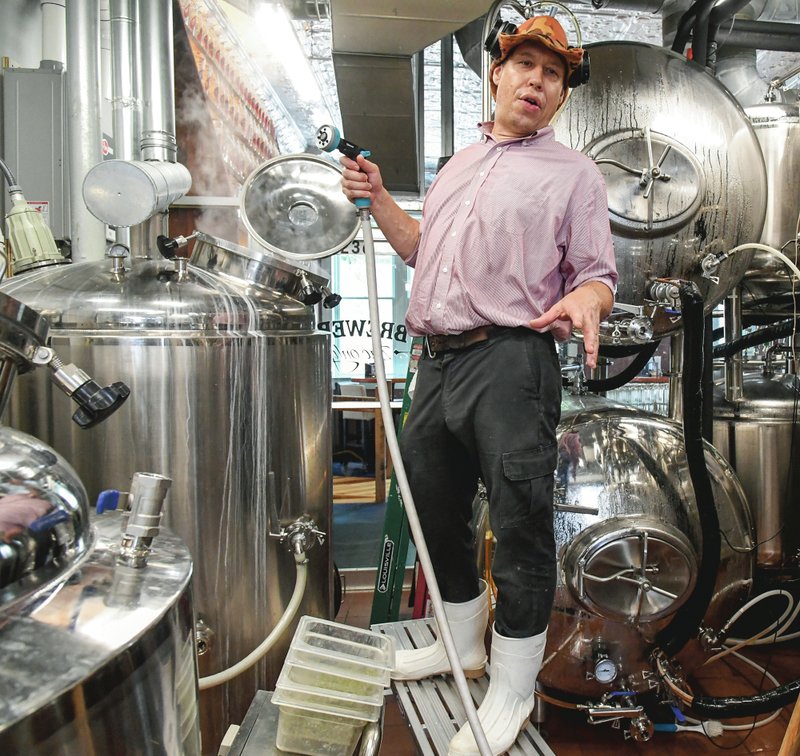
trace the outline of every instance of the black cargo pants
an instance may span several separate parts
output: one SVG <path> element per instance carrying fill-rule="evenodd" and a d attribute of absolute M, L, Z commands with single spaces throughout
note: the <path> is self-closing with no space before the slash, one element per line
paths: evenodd
<path fill-rule="evenodd" d="M 556 569 L 552 503 L 554 474 L 557 458 L 556 430 L 560 415 L 561 375 L 552 336 L 523 328 L 508 328 L 487 340 L 461 350 L 429 354 L 426 347 L 420 360 L 412 406 L 400 437 L 402 455 L 443 600 L 460 604 L 479 595 L 471 517 L 479 477 L 488 491 L 491 526 L 497 542 L 492 571 L 498 592 L 495 620 L 497 632 L 507 637 L 529 637 L 543 631 L 548 623 L 555 589 Z"/>

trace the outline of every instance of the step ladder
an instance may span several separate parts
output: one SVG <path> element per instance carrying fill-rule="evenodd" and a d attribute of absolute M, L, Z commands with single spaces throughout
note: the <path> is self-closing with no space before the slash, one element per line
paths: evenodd
<path fill-rule="evenodd" d="M 453 678 L 448 675 L 441 675 L 418 681 L 392 681 L 392 689 L 415 738 L 420 753 L 424 756 L 446 756 L 448 744 L 466 720 L 466 715 Z M 371 629 L 394 638 L 396 650 L 420 648 L 431 644 L 436 640 L 433 618 L 374 624 Z M 556 756 L 533 725 L 529 724 L 520 734 L 516 742 L 508 752 L 509 756 Z M 476 706 L 482 701 L 489 684 L 488 672 L 484 677 L 467 681 L 469 689 Z"/>

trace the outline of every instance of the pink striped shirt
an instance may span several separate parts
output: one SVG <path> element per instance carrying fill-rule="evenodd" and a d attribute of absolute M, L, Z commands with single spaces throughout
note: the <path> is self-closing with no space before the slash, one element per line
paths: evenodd
<path fill-rule="evenodd" d="M 605 183 L 591 159 L 555 141 L 552 127 L 546 127 L 528 137 L 497 143 L 491 135 L 491 123 L 482 124 L 483 140 L 456 153 L 436 177 L 425 199 L 418 247 L 407 261 L 415 270 L 406 323 L 412 335 L 459 333 L 481 325 L 526 326 L 570 291 L 589 281 L 600 281 L 615 291 L 617 275 L 608 216 Z"/>

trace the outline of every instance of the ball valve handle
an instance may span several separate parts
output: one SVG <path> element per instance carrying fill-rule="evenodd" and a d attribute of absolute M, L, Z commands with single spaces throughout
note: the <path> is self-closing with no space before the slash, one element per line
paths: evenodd
<path fill-rule="evenodd" d="M 104 420 L 116 411 L 126 400 L 130 394 L 130 388 L 121 381 L 102 387 L 82 370 L 72 363 L 64 364 L 51 347 L 39 346 L 30 361 L 37 366 L 47 366 L 51 371 L 51 379 L 56 386 L 79 405 L 72 417 L 73 421 L 83 429 L 91 428 Z"/>
<path fill-rule="evenodd" d="M 359 154 L 369 158 L 371 152 L 362 148 L 346 139 L 342 137 L 340 133 L 336 127 L 332 125 L 323 125 L 317 130 L 315 141 L 318 148 L 323 151 L 330 152 L 337 150 L 354 161 Z M 355 205 L 360 208 L 370 207 L 372 201 L 368 198 L 356 198 Z"/>
<path fill-rule="evenodd" d="M 196 232 L 186 237 L 179 235 L 172 237 L 161 235 L 157 235 L 157 245 L 160 252 L 164 258 L 171 260 L 177 257 L 187 257 L 186 251 L 182 252 L 187 246 L 189 242 L 198 236 L 199 232 Z"/>

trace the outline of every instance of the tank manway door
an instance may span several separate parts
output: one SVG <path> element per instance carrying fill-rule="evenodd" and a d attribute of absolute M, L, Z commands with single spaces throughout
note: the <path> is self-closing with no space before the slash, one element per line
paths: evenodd
<path fill-rule="evenodd" d="M 611 226 L 615 231 L 625 236 L 661 236 L 681 228 L 690 221 L 700 206 L 704 190 L 703 170 L 695 155 L 686 147 L 670 137 L 653 131 L 648 127 L 643 130 L 628 130 L 609 134 L 587 149 L 587 154 L 594 159 L 604 177 L 607 186 Z"/>
<path fill-rule="evenodd" d="M 685 535 L 676 528 L 660 521 L 639 517 L 634 521 L 628 518 L 613 518 L 588 527 L 567 549 L 563 559 L 564 573 L 571 591 L 577 600 L 591 611 L 613 620 L 643 622 L 653 621 L 673 613 L 688 597 L 694 585 L 697 567 L 695 550 Z"/>

